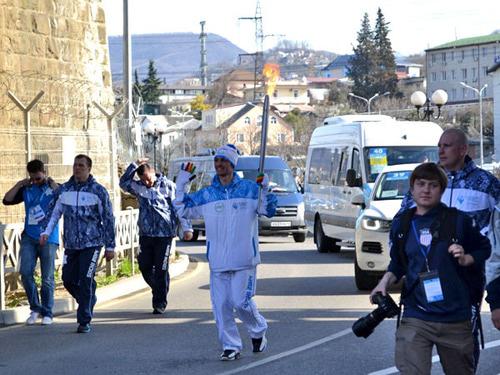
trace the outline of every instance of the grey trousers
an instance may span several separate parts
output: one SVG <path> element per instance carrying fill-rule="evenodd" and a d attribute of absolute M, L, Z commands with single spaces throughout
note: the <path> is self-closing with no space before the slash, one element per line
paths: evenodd
<path fill-rule="evenodd" d="M 396 333 L 396 345 L 395 358 L 396 366 L 402 375 L 427 375 L 431 373 L 432 361 L 432 349 L 435 344 L 445 374 L 462 375 L 474 375 L 473 340 L 471 321 L 467 321 L 452 323 L 436 323 L 413 318 L 403 318 L 401 324 Z"/>

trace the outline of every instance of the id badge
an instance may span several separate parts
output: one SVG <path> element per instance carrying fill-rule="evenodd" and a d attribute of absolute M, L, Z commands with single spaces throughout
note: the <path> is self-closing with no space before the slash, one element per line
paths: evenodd
<path fill-rule="evenodd" d="M 44 219 L 45 215 L 44 211 L 43 210 L 40 205 L 38 205 L 33 207 L 29 210 L 28 219 L 28 224 L 31 225 L 37 225 L 40 221 Z"/>
<path fill-rule="evenodd" d="M 427 272 L 421 273 L 418 275 L 423 286 L 426 297 L 428 303 L 438 302 L 444 300 L 444 298 L 438 273 L 437 271 L 431 271 Z"/>

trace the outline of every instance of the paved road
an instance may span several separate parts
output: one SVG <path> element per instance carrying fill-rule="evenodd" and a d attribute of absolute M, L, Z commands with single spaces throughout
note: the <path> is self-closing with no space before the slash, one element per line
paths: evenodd
<path fill-rule="evenodd" d="M 354 286 L 352 265 L 353 251 L 343 251 L 338 254 L 318 254 L 310 240 L 303 244 L 295 244 L 292 239 L 263 237 L 261 243 L 263 264 L 259 268 L 258 295 L 257 302 L 263 314 L 269 321 L 269 351 L 256 355 L 251 353 L 249 337 L 240 329 L 246 344 L 240 361 L 222 363 L 217 360 L 220 350 L 210 306 L 208 287 L 208 268 L 204 260 L 204 241 L 187 246 L 181 243 L 182 250 L 200 261 L 182 278 L 174 282 L 171 288 L 168 313 L 159 317 L 151 314 L 150 293 L 146 292 L 106 304 L 97 310 L 91 335 L 74 334 L 76 327 L 74 314 L 58 317 L 52 327 L 13 327 L 0 329 L 0 374 L 237 374 L 387 374 L 396 373 L 392 368 L 393 360 L 395 320 L 385 320 L 367 340 L 355 337 L 349 330 L 353 322 L 373 309 L 368 302 L 367 294 L 358 292 Z M 483 317 L 489 348 L 482 353 L 479 374 L 496 374 L 500 372 L 500 333 L 491 326 L 489 314 L 486 310 Z M 438 363 L 433 368 L 433 374 L 443 374 Z"/>

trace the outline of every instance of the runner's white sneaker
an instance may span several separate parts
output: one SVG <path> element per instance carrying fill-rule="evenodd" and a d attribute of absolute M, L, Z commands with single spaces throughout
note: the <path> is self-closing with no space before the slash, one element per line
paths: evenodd
<path fill-rule="evenodd" d="M 44 316 L 42 319 L 42 320 L 41 324 L 44 325 L 51 325 L 53 323 L 53 319 L 52 318 L 48 316 Z"/>
<path fill-rule="evenodd" d="M 27 325 L 34 325 L 38 319 L 40 313 L 32 311 L 30 314 L 30 315 L 26 322 Z"/>
<path fill-rule="evenodd" d="M 220 360 L 223 361 L 231 361 L 239 359 L 241 353 L 235 350 L 226 349 L 228 350 L 224 350 L 222 354 L 220 356 Z"/>

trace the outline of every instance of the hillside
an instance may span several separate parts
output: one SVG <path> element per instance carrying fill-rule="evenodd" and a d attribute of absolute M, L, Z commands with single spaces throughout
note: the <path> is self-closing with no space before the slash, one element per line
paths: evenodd
<path fill-rule="evenodd" d="M 160 78 L 168 82 L 173 82 L 185 77 L 199 75 L 200 55 L 200 46 L 199 35 L 194 33 L 171 33 L 167 34 L 148 34 L 132 36 L 132 71 L 137 69 L 140 80 L 146 76 L 149 59 L 154 61 Z M 216 34 L 208 34 L 206 44 L 209 73 L 219 71 L 224 67 L 233 66 L 238 60 L 238 54 L 246 52 L 226 39 Z M 122 36 L 112 36 L 108 39 L 113 80 L 115 84 L 122 80 Z"/>

